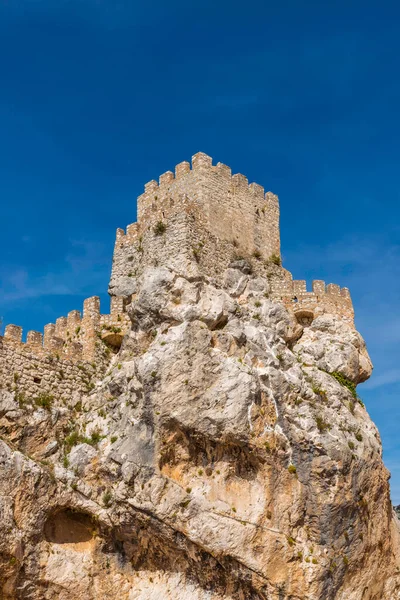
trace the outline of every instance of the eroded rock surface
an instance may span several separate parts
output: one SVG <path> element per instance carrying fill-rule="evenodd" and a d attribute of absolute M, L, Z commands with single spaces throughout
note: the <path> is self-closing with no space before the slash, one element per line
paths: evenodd
<path fill-rule="evenodd" d="M 108 372 L 89 394 L 75 398 L 69 407 L 55 400 L 51 406 L 39 408 L 28 398 L 18 399 L 17 391 L 0 393 L 0 596 L 4 599 L 235 600 L 394 600 L 400 597 L 398 570 L 399 526 L 389 499 L 389 474 L 383 464 L 380 436 L 355 392 L 355 385 L 369 378 L 373 368 L 361 336 L 337 316 L 324 313 L 304 326 L 283 305 L 269 298 L 269 280 L 254 276 L 238 260 L 226 271 L 221 288 L 202 276 L 189 280 L 165 267 L 147 269 L 137 282 L 128 311 L 133 324 Z"/>

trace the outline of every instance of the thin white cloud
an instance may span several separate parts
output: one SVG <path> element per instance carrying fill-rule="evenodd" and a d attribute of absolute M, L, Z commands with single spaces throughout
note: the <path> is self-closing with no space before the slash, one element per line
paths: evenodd
<path fill-rule="evenodd" d="M 383 386 L 400 382 L 400 369 L 391 369 L 380 374 L 374 377 L 363 385 L 363 389 L 370 390 L 378 388 Z"/>
<path fill-rule="evenodd" d="M 2 314 L 6 314 L 8 309 L 13 302 L 33 298 L 38 298 L 47 296 L 70 295 L 83 294 L 88 287 L 98 284 L 100 293 L 106 288 L 110 265 L 110 256 L 106 257 L 105 246 L 96 242 L 83 240 L 71 240 L 70 248 L 64 260 L 52 266 L 52 271 L 44 272 L 38 272 L 38 268 L 29 270 L 25 266 L 3 267 L 0 276 L 0 303 Z"/>

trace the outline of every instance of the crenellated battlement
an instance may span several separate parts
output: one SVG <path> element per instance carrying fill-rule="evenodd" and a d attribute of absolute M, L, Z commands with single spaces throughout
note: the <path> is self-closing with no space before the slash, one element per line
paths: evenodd
<path fill-rule="evenodd" d="M 158 182 L 153 180 L 145 184 L 143 193 L 153 195 L 159 190 L 162 192 L 169 188 L 174 182 L 182 179 L 193 171 L 200 171 L 218 175 L 231 183 L 232 187 L 247 189 L 261 198 L 265 197 L 263 187 L 255 183 L 249 184 L 247 177 L 239 173 L 233 175 L 230 167 L 220 162 L 213 166 L 211 157 L 201 152 L 199 152 L 192 157 L 192 165 L 186 161 L 179 163 L 175 168 L 174 172 L 168 171 L 159 176 Z"/>
<path fill-rule="evenodd" d="M 154 221 L 166 219 L 178 210 L 196 209 L 190 202 L 199 203 L 203 209 L 207 208 L 208 212 L 218 211 L 218 198 L 214 197 L 213 206 L 209 205 L 208 195 L 212 196 L 217 192 L 225 192 L 228 196 L 232 196 L 230 206 L 225 203 L 226 198 L 221 198 L 219 204 L 221 209 L 226 210 L 226 215 L 221 215 L 227 226 L 229 218 L 235 217 L 239 207 L 243 211 L 248 211 L 262 221 L 269 220 L 269 226 L 278 227 L 279 207 L 278 197 L 270 192 L 265 193 L 263 187 L 256 183 L 249 184 L 247 177 L 239 173 L 232 175 L 231 168 L 220 162 L 213 166 L 211 157 L 203 153 L 199 152 L 192 157 L 192 165 L 186 161 L 178 164 L 175 168 L 174 172 L 168 171 L 159 176 L 158 181 L 153 180 L 144 185 L 144 194 L 138 197 L 138 222 L 128 225 L 126 232 L 122 229 L 117 230 L 117 243 L 122 244 L 137 240 L 149 226 Z M 271 250 L 271 254 L 279 255 L 279 230 L 278 237 L 274 240 L 275 245 Z M 234 224 L 231 219 L 229 230 L 229 240 L 233 242 L 235 238 Z M 211 234 L 217 224 L 213 220 L 209 220 L 208 225 Z M 219 228 L 218 233 L 222 238 L 226 238 L 227 232 Z M 204 183 L 208 183 L 208 190 L 204 187 Z M 240 200 L 234 197 L 240 195 Z M 257 247 L 257 241 L 252 245 Z"/>
<path fill-rule="evenodd" d="M 307 291 L 305 280 L 277 281 L 272 286 L 272 298 L 279 299 L 299 317 L 309 319 L 326 312 L 340 315 L 342 319 L 350 324 L 353 324 L 354 318 L 354 311 L 349 289 L 332 283 L 327 285 L 321 280 L 314 280 L 312 283 L 312 291 Z"/>
<path fill-rule="evenodd" d="M 279 202 L 277 196 L 270 192 L 265 193 L 263 187 L 255 183 L 249 184 L 247 178 L 240 173 L 232 175 L 231 169 L 222 163 L 212 164 L 212 158 L 200 152 L 193 156 L 191 165 L 187 162 L 179 163 L 174 170 L 163 173 L 158 180 L 152 180 L 145 185 L 144 192 L 138 198 L 137 222 L 128 226 L 126 230 L 117 229 L 112 272 L 109 290 L 111 295 L 128 295 L 134 291 L 134 281 L 148 265 L 164 265 L 192 277 L 203 275 L 219 279 L 235 254 L 250 256 L 255 253 L 267 261 L 272 256 L 280 258 L 279 213 Z M 256 266 L 262 271 L 261 262 Z"/>
<path fill-rule="evenodd" d="M 10 324 L 5 327 L 3 342 L 41 357 L 51 354 L 56 354 L 60 358 L 68 359 L 73 362 L 86 361 L 91 362 L 95 357 L 96 340 L 100 338 L 115 346 L 120 345 L 120 340 L 129 328 L 129 318 L 125 311 L 124 299 L 117 297 L 111 298 L 110 314 L 100 314 L 100 297 L 94 296 L 85 300 L 83 304 L 83 314 L 77 310 L 70 311 L 67 316 L 59 317 L 55 323 L 50 323 L 44 326 L 44 332 L 28 331 L 25 342 L 22 341 L 23 331 L 20 326 Z"/>
<path fill-rule="evenodd" d="M 82 312 L 74 310 L 45 326 L 43 333 L 36 331 L 28 331 L 24 343 L 22 327 L 10 324 L 6 326 L 4 336 L 0 336 L 0 377 L 1 387 L 5 387 L 16 392 L 21 399 L 27 396 L 34 398 L 44 394 L 56 395 L 68 401 L 77 393 L 89 392 L 95 384 L 91 378 L 103 373 L 113 353 L 120 347 L 124 334 L 129 330 L 130 322 L 125 310 L 124 298 L 115 297 L 111 298 L 110 314 L 100 314 L 100 299 L 96 296 L 84 300 Z"/>

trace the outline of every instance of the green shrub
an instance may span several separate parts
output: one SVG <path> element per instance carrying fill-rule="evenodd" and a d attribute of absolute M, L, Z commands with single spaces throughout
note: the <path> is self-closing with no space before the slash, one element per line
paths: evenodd
<path fill-rule="evenodd" d="M 46 393 L 42 393 L 36 398 L 35 399 L 35 404 L 39 407 L 45 408 L 46 410 L 50 410 L 54 401 L 54 396 Z"/>
<path fill-rule="evenodd" d="M 289 536 L 287 537 L 287 541 L 290 546 L 294 546 L 296 544 L 296 540 L 293 537 Z"/>
<path fill-rule="evenodd" d="M 343 387 L 346 387 L 351 394 L 355 400 L 358 400 L 358 397 L 356 389 L 356 384 L 355 384 L 340 373 L 335 371 L 329 374 L 336 379 Z"/>
<path fill-rule="evenodd" d="M 103 494 L 102 499 L 103 503 L 105 507 L 109 507 L 111 505 L 112 501 L 112 495 L 109 489 Z"/>
<path fill-rule="evenodd" d="M 98 443 L 105 437 L 101 435 L 99 429 L 97 428 L 92 431 L 89 441 L 87 443 L 94 446 L 98 444 Z"/>
<path fill-rule="evenodd" d="M 326 400 L 327 399 L 327 395 L 326 391 L 318 386 L 318 384 L 314 383 L 313 382 L 312 389 L 313 393 L 319 396 L 324 400 Z"/>
<path fill-rule="evenodd" d="M 72 431 L 69 435 L 65 437 L 64 441 L 64 445 L 67 451 L 69 452 L 73 446 L 77 445 L 80 441 L 80 437 L 79 433 L 75 430 L 76 431 Z"/>
<path fill-rule="evenodd" d="M 272 254 L 269 259 L 269 263 L 270 262 L 278 266 L 281 266 L 281 259 L 278 255 L 274 254 Z"/>
<path fill-rule="evenodd" d="M 289 473 L 294 474 L 296 474 L 297 470 L 295 466 L 292 464 L 288 466 L 288 469 Z"/>
<path fill-rule="evenodd" d="M 20 392 L 16 394 L 16 399 L 18 403 L 20 408 L 22 408 L 24 407 L 26 403 L 26 399 L 24 393 Z"/>
<path fill-rule="evenodd" d="M 72 447 L 81 443 L 85 443 L 92 446 L 96 446 L 105 436 L 101 435 L 98 429 L 94 429 L 89 437 L 81 435 L 77 430 L 72 431 L 69 435 L 65 437 L 64 441 L 64 445 L 67 453 L 72 449 Z"/>
<path fill-rule="evenodd" d="M 317 427 L 321 434 L 322 433 L 331 429 L 331 425 L 325 421 L 324 420 L 322 416 L 319 415 L 315 417 L 315 419 L 317 426 Z"/>
<path fill-rule="evenodd" d="M 153 230 L 155 235 L 159 236 L 164 234 L 166 230 L 166 226 L 162 221 L 158 221 L 154 227 Z"/>

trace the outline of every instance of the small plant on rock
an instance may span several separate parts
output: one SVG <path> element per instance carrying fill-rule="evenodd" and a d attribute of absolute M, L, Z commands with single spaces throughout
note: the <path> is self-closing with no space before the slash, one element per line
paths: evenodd
<path fill-rule="evenodd" d="M 281 266 L 281 259 L 278 255 L 274 254 L 272 254 L 269 259 L 269 263 L 270 262 L 278 266 Z"/>
<path fill-rule="evenodd" d="M 98 428 L 95 428 L 91 433 L 88 443 L 91 445 L 96 446 L 104 437 L 104 436 L 100 434 L 100 432 Z"/>
<path fill-rule="evenodd" d="M 346 387 L 353 397 L 355 401 L 356 399 L 364 408 L 364 404 L 357 394 L 356 385 L 356 384 L 351 381 L 342 374 L 338 372 L 335 371 L 329 374 L 336 379 L 343 387 Z"/>
<path fill-rule="evenodd" d="M 287 541 L 290 546 L 294 546 L 296 543 L 295 539 L 293 537 L 289 536 L 287 537 Z"/>
<path fill-rule="evenodd" d="M 321 397 L 324 401 L 327 400 L 327 395 L 326 391 L 318 386 L 318 384 L 314 383 L 313 382 L 312 389 L 313 393 Z"/>
<path fill-rule="evenodd" d="M 42 393 L 42 394 L 38 396 L 35 400 L 35 404 L 39 407 L 44 408 L 47 410 L 50 410 L 52 406 L 54 400 L 54 396 L 46 393 Z"/>
<path fill-rule="evenodd" d="M 109 489 L 103 494 L 102 499 L 103 503 L 106 508 L 110 506 L 112 502 L 112 495 Z"/>
<path fill-rule="evenodd" d="M 331 425 L 324 420 L 322 416 L 319 415 L 315 417 L 317 427 L 320 433 L 323 433 L 331 429 Z"/>
<path fill-rule="evenodd" d="M 166 225 L 161 220 L 157 222 L 153 229 L 155 235 L 160 236 L 164 234 L 166 230 Z"/>

